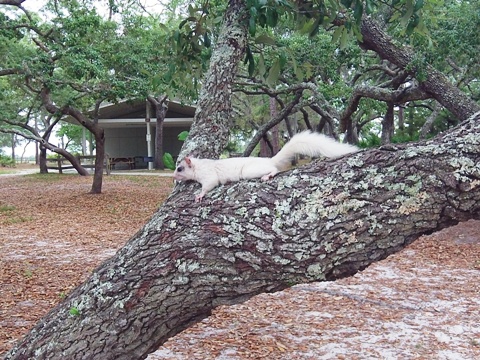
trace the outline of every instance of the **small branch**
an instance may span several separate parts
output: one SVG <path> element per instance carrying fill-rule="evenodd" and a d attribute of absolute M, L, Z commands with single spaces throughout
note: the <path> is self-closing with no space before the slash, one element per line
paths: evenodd
<path fill-rule="evenodd" d="M 303 92 L 298 90 L 295 97 L 288 105 L 282 109 L 278 115 L 259 128 L 249 144 L 244 151 L 243 156 L 249 156 L 252 152 L 255 147 L 265 134 L 272 128 L 279 123 L 284 120 L 291 114 L 306 106 L 305 102 L 300 102 Z"/>
<path fill-rule="evenodd" d="M 0 70 L 0 76 L 5 76 L 9 75 L 22 74 L 23 72 L 23 70 L 16 68 L 12 68 L 8 69 L 4 69 Z"/>
<path fill-rule="evenodd" d="M 419 134 L 419 139 L 424 140 L 430 132 L 432 128 L 433 124 L 433 123 L 440 113 L 443 108 L 438 102 L 435 102 L 432 113 L 430 114 L 421 128 Z"/>
<path fill-rule="evenodd" d="M 432 96 L 424 91 L 419 87 L 416 86 L 398 90 L 390 90 L 378 87 L 362 85 L 356 87 L 342 116 L 340 122 L 340 131 L 344 132 L 348 126 L 348 122 L 353 113 L 357 110 L 360 100 L 364 97 L 386 102 L 391 102 L 398 104 L 416 100 L 423 100 L 430 99 Z"/>

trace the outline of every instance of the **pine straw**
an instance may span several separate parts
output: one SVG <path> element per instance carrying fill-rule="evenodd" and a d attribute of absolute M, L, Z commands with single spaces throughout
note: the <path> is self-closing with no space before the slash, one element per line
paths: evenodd
<path fill-rule="evenodd" d="M 240 305 L 217 308 L 212 316 L 171 339 L 157 351 L 149 356 L 149 360 L 170 359 L 373 359 L 480 359 L 480 222 L 472 220 L 429 236 L 424 236 L 402 251 L 350 278 L 330 283 L 301 284 L 276 294 L 262 294 Z M 124 244 L 151 216 L 171 189 L 171 179 L 153 176 L 106 176 L 103 195 L 88 195 L 92 179 L 71 175 L 0 177 L 0 353 L 4 352 L 66 294 L 85 279 L 92 270 Z"/>

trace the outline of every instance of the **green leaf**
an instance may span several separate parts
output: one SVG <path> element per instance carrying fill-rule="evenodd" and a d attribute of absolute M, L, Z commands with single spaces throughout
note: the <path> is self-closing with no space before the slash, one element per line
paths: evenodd
<path fill-rule="evenodd" d="M 400 20 L 400 24 L 402 27 L 406 27 L 414 11 L 413 0 L 407 0 L 406 3 L 406 10 L 404 14 Z"/>
<path fill-rule="evenodd" d="M 250 77 L 252 77 L 254 75 L 255 67 L 255 63 L 253 59 L 254 58 L 250 59 L 249 58 L 248 67 L 248 72 Z"/>
<path fill-rule="evenodd" d="M 295 76 L 296 76 L 298 80 L 302 81 L 305 80 L 305 75 L 302 68 L 299 66 L 297 66 L 295 70 L 294 68 Z"/>
<path fill-rule="evenodd" d="M 304 22 L 303 24 L 299 29 L 300 33 L 303 34 L 311 33 L 312 31 L 313 26 L 314 22 L 312 19 L 308 19 L 310 20 Z"/>
<path fill-rule="evenodd" d="M 268 26 L 272 28 L 276 27 L 276 26 L 278 22 L 278 14 L 276 10 L 274 9 L 268 9 L 266 13 L 266 23 Z"/>
<path fill-rule="evenodd" d="M 342 35 L 340 41 L 340 48 L 343 49 L 346 47 L 348 40 L 348 31 L 345 27 L 343 31 L 342 30 Z"/>
<path fill-rule="evenodd" d="M 373 14 L 374 9 L 374 5 L 373 0 L 366 0 L 365 7 L 366 12 L 369 16 L 372 12 Z"/>
<path fill-rule="evenodd" d="M 323 19 L 324 19 L 322 14 L 321 13 L 314 23 L 312 28 L 309 33 L 309 36 L 312 37 L 316 36 L 318 34 L 320 25 L 323 23 Z"/>
<path fill-rule="evenodd" d="M 354 34 L 357 40 L 357 41 L 362 42 L 363 42 L 363 35 L 362 35 L 360 30 L 359 27 L 355 26 L 351 29 L 353 30 L 353 34 Z"/>
<path fill-rule="evenodd" d="M 304 78 L 303 72 L 302 71 L 298 65 L 296 60 L 294 56 L 290 53 L 289 54 L 292 61 L 293 71 L 298 80 L 302 81 Z"/>
<path fill-rule="evenodd" d="M 358 25 L 361 21 L 361 20 L 363 13 L 363 4 L 361 1 L 357 1 L 355 4 L 354 11 L 354 17 Z"/>
<path fill-rule="evenodd" d="M 173 158 L 171 154 L 166 152 L 163 156 L 163 162 L 165 167 L 171 170 L 175 170 L 175 164 Z"/>
<path fill-rule="evenodd" d="M 255 68 L 255 64 L 254 60 L 253 55 L 249 46 L 247 46 L 246 49 L 246 55 L 244 63 L 248 64 L 248 70 L 249 76 L 253 76 L 253 75 Z"/>
<path fill-rule="evenodd" d="M 260 54 L 259 59 L 257 66 L 258 69 L 258 73 L 262 78 L 266 72 L 266 69 L 265 62 L 263 54 Z"/>
<path fill-rule="evenodd" d="M 424 4 L 424 0 L 417 0 L 416 3 L 415 1 L 414 12 L 418 12 L 419 10 L 423 8 Z"/>
<path fill-rule="evenodd" d="M 278 58 L 273 64 L 271 68 L 270 69 L 268 76 L 266 80 L 267 84 L 271 85 L 275 84 L 279 77 L 280 73 L 281 66 L 280 65 L 280 61 Z"/>
<path fill-rule="evenodd" d="M 271 37 L 268 36 L 264 34 L 259 36 L 255 39 L 255 43 L 259 44 L 272 45 L 272 46 L 276 44 L 275 40 Z"/>
<path fill-rule="evenodd" d="M 329 11 L 336 13 L 338 10 L 338 2 L 334 0 L 328 0 L 329 4 L 330 4 L 328 8 L 331 10 Z"/>
<path fill-rule="evenodd" d="M 249 33 L 252 37 L 255 36 L 256 32 L 256 23 L 255 18 L 251 16 L 249 19 L 249 23 L 248 30 L 249 28 Z"/>
<path fill-rule="evenodd" d="M 69 311 L 70 315 L 77 316 L 81 315 L 80 314 L 80 312 L 76 307 L 72 307 Z"/>
<path fill-rule="evenodd" d="M 191 16 L 192 17 L 189 17 L 181 21 L 179 25 L 179 29 L 181 29 L 187 22 L 192 21 L 193 21 L 193 22 L 197 20 L 195 17 Z"/>
<path fill-rule="evenodd" d="M 346 28 L 342 25 L 343 26 L 340 26 L 335 30 L 333 35 L 332 36 L 332 42 L 336 43 L 342 34 L 343 30 Z"/>
<path fill-rule="evenodd" d="M 287 57 L 285 52 L 283 52 L 279 54 L 280 68 L 281 69 L 283 69 L 285 66 L 287 62 Z"/>
<path fill-rule="evenodd" d="M 261 27 L 265 27 L 267 24 L 267 19 L 265 14 L 264 13 L 260 13 L 258 17 L 258 23 L 260 26 Z"/>
<path fill-rule="evenodd" d="M 414 30 L 418 25 L 420 21 L 420 18 L 416 13 L 411 19 L 408 24 L 405 32 L 408 36 L 412 34 Z"/>
<path fill-rule="evenodd" d="M 178 140 L 183 141 L 185 141 L 189 134 L 189 131 L 185 130 L 186 131 L 182 131 L 178 136 Z"/>

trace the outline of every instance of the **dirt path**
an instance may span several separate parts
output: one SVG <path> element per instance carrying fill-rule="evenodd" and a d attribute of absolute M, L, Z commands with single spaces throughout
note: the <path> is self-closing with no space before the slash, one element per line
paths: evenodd
<path fill-rule="evenodd" d="M 449 359 L 467 360 L 480 359 L 480 221 L 470 221 L 429 236 L 423 237 L 404 250 L 350 278 L 331 283 L 301 284 L 279 293 L 260 295 L 240 305 L 218 308 L 211 317 L 173 338 L 157 351 L 149 356 L 149 360 L 168 359 L 229 359 Z M 41 179 L 37 174 L 19 177 L 0 177 L 0 353 L 4 352 L 44 314 L 85 278 L 103 260 L 109 257 L 144 224 L 170 191 L 171 179 L 148 176 L 112 176 L 105 179 L 104 194 L 94 196 L 87 194 L 92 179 L 71 175 L 50 175 Z"/>

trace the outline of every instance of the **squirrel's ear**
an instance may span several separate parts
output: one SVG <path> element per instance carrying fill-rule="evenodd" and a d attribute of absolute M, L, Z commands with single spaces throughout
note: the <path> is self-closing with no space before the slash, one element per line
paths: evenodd
<path fill-rule="evenodd" d="M 190 167 L 192 166 L 191 160 L 189 156 L 186 156 L 184 160 L 185 160 L 186 164 Z"/>

